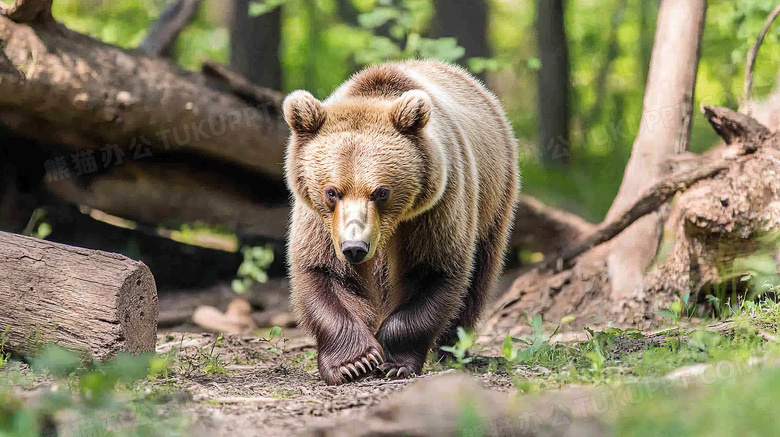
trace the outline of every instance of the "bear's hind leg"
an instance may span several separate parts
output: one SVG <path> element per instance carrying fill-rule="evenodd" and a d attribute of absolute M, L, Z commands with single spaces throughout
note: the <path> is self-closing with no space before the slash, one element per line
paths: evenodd
<path fill-rule="evenodd" d="M 462 327 L 467 330 L 472 330 L 476 328 L 485 305 L 490 299 L 503 265 L 503 257 L 507 242 L 508 220 L 505 219 L 500 223 L 493 226 L 487 236 L 478 242 L 474 257 L 474 268 L 472 276 L 464 302 L 457 316 L 437 341 L 437 346 L 452 346 L 458 341 L 457 328 Z M 441 349 L 438 355 L 443 356 Z"/>

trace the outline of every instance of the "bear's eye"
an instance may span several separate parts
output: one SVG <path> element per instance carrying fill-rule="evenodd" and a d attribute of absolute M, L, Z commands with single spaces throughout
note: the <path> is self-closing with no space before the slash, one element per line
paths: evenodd
<path fill-rule="evenodd" d="M 326 202 L 330 205 L 332 206 L 336 204 L 338 202 L 339 198 L 339 194 L 337 190 L 333 187 L 327 187 L 324 192 Z"/>
<path fill-rule="evenodd" d="M 371 196 L 371 200 L 375 202 L 386 202 L 389 198 L 390 192 L 388 188 L 384 187 L 379 187 L 373 192 Z"/>

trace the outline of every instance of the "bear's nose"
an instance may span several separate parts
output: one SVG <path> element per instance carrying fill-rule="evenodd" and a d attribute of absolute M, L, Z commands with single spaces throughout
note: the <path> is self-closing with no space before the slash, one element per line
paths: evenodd
<path fill-rule="evenodd" d="M 368 244 L 362 241 L 346 241 L 341 244 L 341 248 L 342 252 L 347 260 L 351 263 L 358 263 L 364 260 L 368 252 Z"/>

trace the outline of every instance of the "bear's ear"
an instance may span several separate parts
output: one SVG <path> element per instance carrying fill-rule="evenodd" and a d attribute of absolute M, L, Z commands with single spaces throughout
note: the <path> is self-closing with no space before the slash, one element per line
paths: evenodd
<path fill-rule="evenodd" d="M 293 92 L 286 97 L 282 106 L 285 119 L 289 126 L 296 134 L 311 135 L 316 133 L 325 121 L 325 110 L 321 102 L 308 92 L 303 90 L 299 90 Z"/>
<path fill-rule="evenodd" d="M 390 116 L 393 123 L 400 132 L 406 134 L 414 134 L 419 132 L 425 127 L 429 120 L 432 108 L 432 104 L 428 94 L 420 90 L 411 90 L 406 92 L 393 102 Z"/>

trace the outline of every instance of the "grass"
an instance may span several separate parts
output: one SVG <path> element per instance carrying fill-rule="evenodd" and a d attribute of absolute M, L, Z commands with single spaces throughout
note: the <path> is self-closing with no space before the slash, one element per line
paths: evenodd
<path fill-rule="evenodd" d="M 425 370 L 433 372 L 454 368 L 469 372 L 507 375 L 519 396 L 574 387 L 626 394 L 628 400 L 599 414 L 599 419 L 618 435 L 734 435 L 737 429 L 746 435 L 780 435 L 773 420 L 762 420 L 780 400 L 780 368 L 773 367 L 780 354 L 780 345 L 777 341 L 780 304 L 769 298 L 729 306 L 730 330 L 714 332 L 693 319 L 685 296 L 662 312 L 671 326 L 663 339 L 644 337 L 638 330 L 609 327 L 599 330 L 586 329 L 586 341 L 557 343 L 550 340 L 567 320 L 548 330 L 538 316 L 528 320 L 531 334 L 520 338 L 506 336 L 500 357 L 488 357 L 481 354 L 474 333 L 460 330 L 458 340 L 449 350 L 453 358 L 441 360 L 432 354 Z M 186 435 L 188 423 L 173 401 L 186 379 L 231 373 L 220 353 L 224 339 L 220 334 L 213 342 L 200 346 L 185 346 L 183 337 L 170 352 L 133 357 L 123 354 L 108 362 L 98 362 L 57 347 L 43 347 L 40 355 L 20 361 L 3 352 L 2 336 L 0 339 L 0 437 L 46 434 L 57 417 L 58 429 L 63 426 L 62 417 L 69 418 L 64 425 L 74 431 L 99 435 Z M 274 327 L 261 340 L 269 344 L 264 350 L 284 365 L 316 372 L 316 355 L 312 350 L 289 352 L 281 327 Z M 702 374 L 693 374 L 694 385 L 669 379 L 670 372 L 696 365 L 707 366 Z M 303 391 L 280 387 L 269 393 L 270 397 L 287 400 L 298 399 Z M 232 364 L 257 365 L 263 356 L 232 357 Z M 473 425 L 477 417 L 466 407 L 459 422 Z M 164 340 L 176 343 L 177 337 L 169 334 Z"/>
<path fill-rule="evenodd" d="M 600 405 L 599 418 L 616 436 L 678 436 L 780 435 L 780 423 L 773 419 L 776 406 L 780 401 L 780 344 L 777 340 L 780 304 L 768 297 L 756 302 L 743 302 L 730 306 L 730 329 L 725 332 L 708 331 L 706 323 L 692 324 L 685 297 L 666 312 L 673 327 L 663 341 L 649 341 L 637 331 L 608 328 L 597 332 L 586 328 L 589 340 L 564 344 L 549 341 L 555 331 L 545 333 L 540 317 L 529 321 L 532 333 L 524 338 L 507 337 L 503 345 L 503 357 L 494 357 L 487 366 L 483 360 L 438 362 L 439 366 L 461 368 L 474 372 L 498 371 L 517 376 L 513 380 L 517 392 L 522 395 L 572 387 L 585 387 L 612 403 Z M 692 369 L 687 375 L 680 368 Z"/>
<path fill-rule="evenodd" d="M 167 435 L 186 435 L 186 421 L 176 412 L 161 414 L 158 406 L 167 399 L 166 392 L 172 388 L 164 385 L 152 391 L 150 382 L 164 376 L 167 366 L 164 358 L 151 354 L 136 356 L 121 354 L 107 362 L 88 360 L 71 351 L 53 346 L 45 348 L 37 357 L 29 359 L 27 364 L 21 361 L 10 361 L 0 374 L 0 436 L 8 437 L 46 435 L 54 431 L 54 420 L 58 420 L 57 433 L 73 434 L 130 436 Z M 25 389 L 34 389 L 30 395 Z"/>

